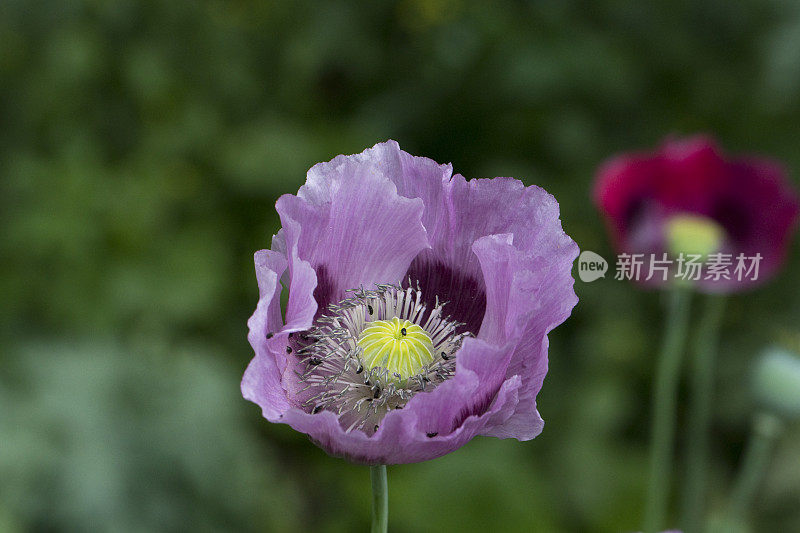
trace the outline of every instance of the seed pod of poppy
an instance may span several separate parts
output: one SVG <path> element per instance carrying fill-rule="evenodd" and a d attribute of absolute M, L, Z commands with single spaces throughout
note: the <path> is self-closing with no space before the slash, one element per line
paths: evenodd
<path fill-rule="evenodd" d="M 753 388 L 756 399 L 763 408 L 789 419 L 800 419 L 800 356 L 789 351 L 779 348 L 769 348 L 761 357 L 757 363 L 753 379 Z"/>

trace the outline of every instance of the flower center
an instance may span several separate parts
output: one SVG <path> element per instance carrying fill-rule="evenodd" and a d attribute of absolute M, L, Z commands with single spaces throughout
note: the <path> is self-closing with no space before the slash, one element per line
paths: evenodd
<path fill-rule="evenodd" d="M 378 320 L 371 322 L 360 334 L 357 344 L 362 350 L 362 360 L 367 369 L 382 367 L 388 370 L 391 376 L 399 375 L 399 379 L 405 380 L 421 371 L 424 366 L 434 361 L 432 340 L 422 327 L 407 320 L 401 320 L 396 316 L 390 320 Z"/>
<path fill-rule="evenodd" d="M 302 385 L 303 405 L 312 415 L 324 410 L 335 412 L 346 430 L 361 429 L 370 436 L 376 431 L 386 413 L 395 409 L 402 409 L 415 394 L 434 388 L 455 374 L 456 354 L 468 332 L 457 333 L 463 324 L 443 315 L 445 304 L 435 299 L 435 306 L 427 307 L 421 289 L 396 285 L 378 285 L 375 290 L 355 289 L 351 297 L 329 306 L 326 312 L 316 320 L 312 328 L 293 339 L 294 346 L 287 347 L 287 353 L 297 353 L 305 369 L 297 373 Z"/>
<path fill-rule="evenodd" d="M 689 214 L 682 214 L 672 217 L 666 224 L 666 234 L 668 249 L 673 255 L 688 254 L 695 254 L 705 257 L 719 250 L 725 236 L 725 232 L 721 225 L 708 217 Z"/>

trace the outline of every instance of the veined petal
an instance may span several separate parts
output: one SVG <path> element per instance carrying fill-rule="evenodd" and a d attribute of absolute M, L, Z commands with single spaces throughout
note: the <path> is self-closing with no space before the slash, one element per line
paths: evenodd
<path fill-rule="evenodd" d="M 461 370 L 451 379 L 429 392 L 419 394 L 410 401 L 406 408 L 388 413 L 375 434 L 370 437 L 360 431 L 344 432 L 336 414 L 325 410 L 313 416 L 295 408 L 287 410 L 279 421 L 291 425 L 294 429 L 308 434 L 315 443 L 332 455 L 345 458 L 353 462 L 365 464 L 394 464 L 418 462 L 435 458 L 456 450 L 480 433 L 490 421 L 506 419 L 516 404 L 518 388 L 522 385 L 519 378 L 504 380 L 493 363 L 497 363 L 501 370 L 510 357 L 510 352 L 474 339 L 462 348 L 465 354 Z"/>
<path fill-rule="evenodd" d="M 541 188 L 534 186 L 527 187 L 518 180 L 510 178 L 478 179 L 467 181 L 457 174 L 452 180 L 444 184 L 444 191 L 439 208 L 448 215 L 438 218 L 434 227 L 428 229 L 432 248 L 423 252 L 413 262 L 409 270 L 412 279 L 418 279 L 427 294 L 446 294 L 450 304 L 448 310 L 456 319 L 467 324 L 468 330 L 477 331 L 484 319 L 486 291 L 483 273 L 472 245 L 482 237 L 497 234 L 513 234 L 515 246 L 522 251 L 539 247 L 544 255 L 551 250 L 577 250 L 573 242 L 561 229 L 558 205 L 554 198 Z"/>
<path fill-rule="evenodd" d="M 418 395 L 410 401 L 405 410 L 416 412 L 419 424 L 426 434 L 431 433 L 446 435 L 458 428 L 468 417 L 484 415 L 506 379 L 506 372 L 512 353 L 511 347 L 493 345 L 479 339 L 467 338 L 457 355 L 457 364 L 455 376 L 437 387 L 432 391 Z"/>
<path fill-rule="evenodd" d="M 511 347 L 512 355 L 505 377 L 521 376 L 522 381 L 514 413 L 500 426 L 488 427 L 485 433 L 494 436 L 511 436 L 524 440 L 535 437 L 541 430 L 543 422 L 536 408 L 535 398 L 542 386 L 547 369 L 548 333 L 567 318 L 577 301 L 573 288 L 574 281 L 570 274 L 571 266 L 578 252 L 577 247 L 573 242 L 551 249 L 535 246 L 524 252 L 514 246 L 514 236 L 509 234 L 484 237 L 475 242 L 473 249 L 480 262 L 487 285 L 487 309 L 479 337 L 494 343 L 506 343 Z"/>
<path fill-rule="evenodd" d="M 268 250 L 262 250 L 255 254 L 256 273 L 260 295 L 256 310 L 248 321 L 249 332 L 248 339 L 256 354 L 246 369 L 241 385 L 242 394 L 247 399 L 261 406 L 265 417 L 273 421 L 290 406 L 281 383 L 282 370 L 279 370 L 275 357 L 269 349 L 267 335 L 282 328 L 280 301 L 281 288 L 279 280 L 286 268 L 287 260 L 282 254 Z"/>
<path fill-rule="evenodd" d="M 307 182 L 300 190 L 297 196 L 285 195 L 278 200 L 277 207 L 284 229 L 287 248 L 292 250 L 289 260 L 290 271 L 298 261 L 308 263 L 317 274 L 317 285 L 313 292 L 320 310 L 343 298 L 346 290 L 361 287 L 370 287 L 377 283 L 400 282 L 412 259 L 422 250 L 429 247 L 426 231 L 421 221 L 424 207 L 422 200 L 405 198 L 397 194 L 396 185 L 385 175 L 392 170 L 385 160 L 361 154 L 357 156 L 339 156 L 330 162 L 316 165 L 309 171 Z M 303 297 L 309 297 L 307 289 Z"/>

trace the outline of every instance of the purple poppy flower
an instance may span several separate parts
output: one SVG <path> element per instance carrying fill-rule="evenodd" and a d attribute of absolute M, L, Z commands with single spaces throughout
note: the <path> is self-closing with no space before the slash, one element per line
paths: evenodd
<path fill-rule="evenodd" d="M 544 190 L 507 178 L 471 180 L 452 174 L 452 167 L 405 153 L 391 140 L 356 155 L 339 157 L 311 168 L 297 195 L 283 195 L 276 204 L 283 228 L 273 237 L 272 248 L 254 254 L 261 299 L 249 322 L 249 340 L 256 354 L 242 380 L 242 395 L 260 406 L 266 419 L 286 424 L 306 434 L 329 454 L 364 464 L 397 464 L 427 460 L 449 453 L 478 435 L 529 440 L 541 433 L 543 423 L 535 404 L 547 370 L 547 333 L 566 319 L 577 302 L 570 270 L 579 248 L 561 229 L 557 201 Z M 289 290 L 285 314 L 280 305 L 282 286 Z"/>
<path fill-rule="evenodd" d="M 722 154 L 713 140 L 704 136 L 681 140 L 668 140 L 654 153 L 623 154 L 607 162 L 599 171 L 594 194 L 596 203 L 606 218 L 615 244 L 620 252 L 647 254 L 645 260 L 670 252 L 674 258 L 681 251 L 707 259 L 713 254 L 729 263 L 726 274 L 705 275 L 695 283 L 698 289 L 707 292 L 729 292 L 752 286 L 769 278 L 778 271 L 783 261 L 797 220 L 799 205 L 798 198 L 779 163 L 761 158 L 729 158 Z M 759 273 L 750 272 L 748 276 L 733 275 L 737 266 L 750 269 L 754 261 Z M 654 283 L 664 281 L 662 276 L 653 278 Z M 740 257 L 746 264 L 737 264 Z"/>

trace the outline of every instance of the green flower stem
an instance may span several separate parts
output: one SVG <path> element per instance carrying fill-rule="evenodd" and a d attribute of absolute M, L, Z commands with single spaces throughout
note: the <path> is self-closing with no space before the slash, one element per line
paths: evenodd
<path fill-rule="evenodd" d="M 370 473 L 372 489 L 372 520 L 371 533 L 386 533 L 388 526 L 388 500 L 387 471 L 385 465 L 376 465 L 370 467 Z"/>
<path fill-rule="evenodd" d="M 683 351 L 688 328 L 691 293 L 690 287 L 679 285 L 672 288 L 670 293 L 665 336 L 657 365 L 654 388 L 648 497 L 645 512 L 645 533 L 650 533 L 662 530 L 667 514 L 667 506 L 670 489 L 674 443 L 677 387 Z"/>
<path fill-rule="evenodd" d="M 684 533 L 696 533 L 701 532 L 706 489 L 709 454 L 709 431 L 714 383 L 716 357 L 721 319 L 724 313 L 725 297 L 708 295 L 700 322 L 692 362 L 690 401 L 687 431 L 688 437 L 686 482 L 683 488 L 682 523 Z"/>
<path fill-rule="evenodd" d="M 758 413 L 754 420 L 750 441 L 747 447 L 741 469 L 735 482 L 730 502 L 728 514 L 735 519 L 743 519 L 751 508 L 755 495 L 768 466 L 774 445 L 783 428 L 783 424 L 776 416 L 765 413 Z"/>

